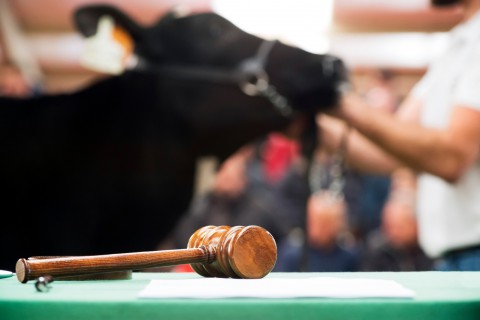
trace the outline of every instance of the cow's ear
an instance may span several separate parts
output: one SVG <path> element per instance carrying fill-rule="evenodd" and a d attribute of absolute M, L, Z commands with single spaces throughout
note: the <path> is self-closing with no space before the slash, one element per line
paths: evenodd
<path fill-rule="evenodd" d="M 85 48 L 80 60 L 80 64 L 88 69 L 115 75 L 121 74 L 128 67 L 130 59 L 134 50 L 138 49 L 138 45 L 141 41 L 143 30 L 138 24 L 125 14 L 114 7 L 103 5 L 84 6 L 75 11 L 74 21 L 78 30 L 82 33 L 85 38 Z"/>
<path fill-rule="evenodd" d="M 108 5 L 89 5 L 78 8 L 74 13 L 74 22 L 76 27 L 81 34 L 86 37 L 90 37 L 96 34 L 100 19 L 103 17 L 108 17 L 113 19 L 114 24 L 125 30 L 130 35 L 135 43 L 140 43 L 143 31 L 143 28 L 139 25 L 127 15 L 118 9 Z"/>

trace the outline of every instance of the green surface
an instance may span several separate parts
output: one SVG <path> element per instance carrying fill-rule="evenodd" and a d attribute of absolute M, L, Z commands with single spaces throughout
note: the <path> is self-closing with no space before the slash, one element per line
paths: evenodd
<path fill-rule="evenodd" d="M 33 281 L 26 284 L 19 283 L 15 278 L 0 279 L 0 319 L 44 320 L 49 319 L 140 319 L 240 319 L 244 320 L 259 319 L 375 319 L 433 319 L 437 320 L 446 319 L 480 319 L 480 272 L 411 272 L 404 273 L 272 273 L 268 277 L 297 277 L 326 276 L 331 277 L 391 279 L 415 291 L 416 295 L 415 299 L 333 299 L 321 298 L 265 299 L 247 298 L 237 299 L 138 299 L 137 294 L 153 279 L 181 279 L 199 277 L 194 274 L 144 273 L 134 273 L 132 280 L 96 281 L 57 281 L 52 283 L 51 291 L 42 293 L 35 290 Z"/>

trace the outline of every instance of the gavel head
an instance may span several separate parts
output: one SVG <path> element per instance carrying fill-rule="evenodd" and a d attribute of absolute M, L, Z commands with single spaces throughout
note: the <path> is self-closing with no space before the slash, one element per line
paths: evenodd
<path fill-rule="evenodd" d="M 206 277 L 224 277 L 253 279 L 262 278 L 268 274 L 273 268 L 276 262 L 277 256 L 277 249 L 275 241 L 271 234 L 266 230 L 258 226 L 238 226 L 234 227 L 222 226 L 206 226 L 196 231 L 190 238 L 188 244 L 188 248 L 208 247 L 213 250 L 215 257 L 212 262 L 207 264 L 199 263 L 191 264 L 192 268 L 199 274 Z"/>

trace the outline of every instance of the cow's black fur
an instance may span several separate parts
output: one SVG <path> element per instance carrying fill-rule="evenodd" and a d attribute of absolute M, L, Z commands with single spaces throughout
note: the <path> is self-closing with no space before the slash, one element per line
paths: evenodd
<path fill-rule="evenodd" d="M 153 67 L 148 70 L 126 72 L 122 75 L 103 80 L 75 93 L 40 97 L 23 100 L 0 98 L 0 190 L 2 216 L 0 224 L 0 268 L 13 269 L 17 259 L 34 255 L 85 255 L 152 250 L 172 229 L 191 201 L 196 158 L 204 155 L 214 155 L 223 160 L 239 147 L 272 130 L 283 130 L 291 120 L 281 116 L 266 98 L 246 96 L 235 84 L 173 78 L 158 72 L 158 66 L 175 64 L 232 69 L 244 59 L 255 54 L 262 40 L 239 29 L 226 20 L 212 13 L 176 18 L 171 13 L 149 28 L 140 27 L 121 12 L 107 6 L 93 6 L 81 9 L 76 15 L 76 22 L 81 32 L 89 36 L 101 15 L 108 14 L 132 34 L 136 44 L 136 53 Z M 326 56 L 310 54 L 297 48 L 277 43 L 269 56 L 266 69 L 277 90 L 287 98 L 299 114 L 311 114 L 336 103 L 338 86 L 344 79 L 343 64 L 337 59 L 333 64 L 334 72 L 324 72 Z"/>

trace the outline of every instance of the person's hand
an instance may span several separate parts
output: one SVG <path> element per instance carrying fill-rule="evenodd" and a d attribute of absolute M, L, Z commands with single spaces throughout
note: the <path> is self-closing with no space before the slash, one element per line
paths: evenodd
<path fill-rule="evenodd" d="M 247 183 L 246 170 L 246 163 L 252 152 L 249 147 L 246 147 L 225 161 L 220 168 L 214 180 L 213 191 L 215 194 L 232 198 L 238 197 L 244 190 Z"/>
<path fill-rule="evenodd" d="M 8 66 L 0 66 L 0 95 L 4 96 L 17 97 L 24 97 L 28 95 L 30 91 L 30 88 L 27 82 L 21 74 L 17 69 L 11 66 L 7 65 Z"/>
<path fill-rule="evenodd" d="M 369 112 L 373 107 L 369 105 L 368 101 L 353 90 L 350 90 L 342 93 L 337 105 L 330 109 L 323 112 L 323 114 L 326 114 L 330 116 L 350 122 L 351 119 L 360 113 Z"/>
<path fill-rule="evenodd" d="M 354 92 L 352 91 L 343 95 L 337 107 L 329 112 L 325 113 L 319 114 L 317 118 L 317 125 L 319 129 L 319 139 L 326 150 L 326 151 L 331 152 L 339 149 L 345 136 L 350 130 L 349 128 L 355 128 L 355 120 L 364 115 L 372 111 L 372 109 L 363 98 Z"/>
<path fill-rule="evenodd" d="M 326 151 L 330 153 L 335 151 L 340 147 L 342 138 L 348 128 L 344 121 L 332 116 L 324 114 L 318 115 L 316 120 L 319 131 L 319 137 L 321 145 Z"/>

